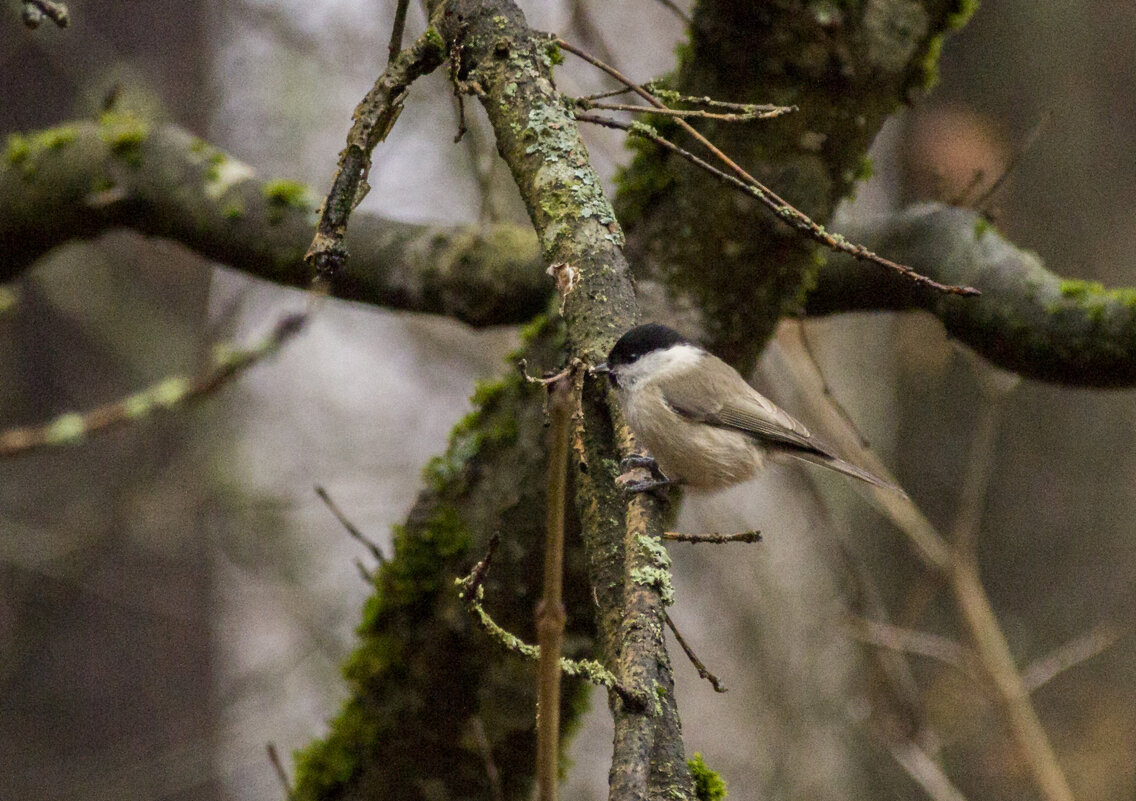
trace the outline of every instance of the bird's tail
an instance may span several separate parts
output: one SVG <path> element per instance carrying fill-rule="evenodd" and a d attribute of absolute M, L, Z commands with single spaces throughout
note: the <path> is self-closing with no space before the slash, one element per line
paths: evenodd
<path fill-rule="evenodd" d="M 793 450 L 785 452 L 796 458 L 829 468 L 879 487 L 895 492 L 906 498 L 906 493 L 898 486 L 844 460 L 832 455 L 820 452 L 800 451 Z"/>

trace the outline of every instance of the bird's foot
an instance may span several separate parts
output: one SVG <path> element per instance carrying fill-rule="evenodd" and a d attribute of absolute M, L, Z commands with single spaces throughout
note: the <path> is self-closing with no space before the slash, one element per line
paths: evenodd
<path fill-rule="evenodd" d="M 645 469 L 655 478 L 665 478 L 657 462 L 653 457 L 643 454 L 632 454 L 623 458 L 620 463 L 620 467 L 621 473 L 627 473 L 637 469 Z"/>
<path fill-rule="evenodd" d="M 665 491 L 671 487 L 675 482 L 668 478 L 664 477 L 660 478 L 651 478 L 639 480 L 631 480 L 619 482 L 624 491 L 630 494 L 635 494 L 647 492 L 653 493 L 660 497 L 665 497 Z"/>

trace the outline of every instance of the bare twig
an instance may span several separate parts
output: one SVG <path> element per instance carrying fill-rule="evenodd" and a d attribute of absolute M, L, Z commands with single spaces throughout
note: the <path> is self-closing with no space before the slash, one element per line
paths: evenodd
<path fill-rule="evenodd" d="M 954 526 L 954 543 L 950 546 L 912 501 L 876 493 L 871 495 L 879 506 L 916 546 L 926 565 L 938 575 L 945 577 L 953 595 L 959 619 L 973 646 L 977 665 L 990 684 L 1022 757 L 1046 801 L 1072 801 L 1072 794 L 1047 736 L 1029 700 L 1027 689 L 1016 667 L 1005 636 L 980 579 L 973 548 L 979 510 L 984 505 L 997 419 L 996 410 L 990 412 L 980 424 L 967 473 L 963 480 L 963 495 L 967 500 Z M 824 416 L 834 439 L 851 451 L 855 450 L 855 436 L 823 393 L 805 391 L 803 397 L 815 400 L 817 416 Z M 787 367 L 798 372 L 798 381 L 804 385 L 807 360 L 788 358 Z M 787 349 L 796 352 L 801 346 L 787 337 L 778 337 Z M 861 451 L 861 458 L 880 464 L 870 451 Z M 1000 396 L 993 392 L 990 396 L 993 407 Z M 808 380 L 815 385 L 817 379 L 813 375 Z"/>
<path fill-rule="evenodd" d="M 38 28 L 44 19 L 50 19 L 58 28 L 66 28 L 70 22 L 68 9 L 64 4 L 45 0 L 23 0 L 22 19 L 26 27 L 33 29 Z"/>
<path fill-rule="evenodd" d="M 538 669 L 537 744 L 536 783 L 539 801 L 557 801 L 559 737 L 560 674 L 559 663 L 565 620 L 563 601 L 563 562 L 565 511 L 567 500 L 567 465 L 574 407 L 575 371 L 569 371 L 557 380 L 548 383 L 549 455 L 546 503 L 547 511 L 543 595 L 536 612 L 536 624 L 540 646 L 540 659 Z"/>
<path fill-rule="evenodd" d="M 800 327 L 800 339 L 805 353 L 814 366 L 817 374 L 821 378 L 823 393 L 843 418 L 845 422 L 855 433 L 859 439 L 862 447 L 866 449 L 871 447 L 871 443 L 862 433 L 851 416 L 836 396 L 829 385 L 812 346 L 805 320 L 801 319 L 797 322 Z"/>
<path fill-rule="evenodd" d="M 1021 674 L 1023 684 L 1031 693 L 1065 671 L 1100 654 L 1117 642 L 1122 632 L 1111 624 L 1102 624 L 1079 636 L 1023 668 Z"/>
<path fill-rule="evenodd" d="M 722 684 L 718 677 L 709 671 L 682 636 L 669 614 L 665 613 L 665 620 L 668 627 L 701 678 L 708 681 L 717 693 L 724 693 L 729 690 Z"/>
<path fill-rule="evenodd" d="M 1027 688 L 1013 658 L 1007 639 L 999 624 L 980 577 L 976 546 L 978 529 L 991 475 L 1001 404 L 1005 394 L 997 392 L 998 381 L 992 379 L 985 381 L 989 399 L 981 413 L 963 478 L 958 515 L 952 530 L 953 554 L 949 580 L 959 618 L 971 641 L 982 667 L 1008 722 L 1011 734 L 1043 797 L 1049 801 L 1073 801 L 1073 795 L 1047 735 L 1030 700 Z M 1007 383 L 1007 392 L 1017 384 Z"/>
<path fill-rule="evenodd" d="M 755 105 L 747 107 L 743 106 L 741 111 L 725 113 L 712 112 L 701 109 L 687 109 L 657 108 L 630 104 L 598 102 L 591 98 L 583 97 L 573 100 L 574 104 L 584 110 L 622 111 L 636 113 L 646 113 L 664 116 L 673 116 L 688 119 L 710 119 L 728 122 L 744 122 L 771 119 L 793 111 L 795 107 Z"/>
<path fill-rule="evenodd" d="M 276 747 L 274 743 L 270 742 L 266 744 L 266 749 L 269 760 L 285 793 L 285 798 L 290 801 L 294 796 L 294 791 Z"/>
<path fill-rule="evenodd" d="M 917 783 L 933 801 L 966 801 L 966 797 L 955 787 L 940 765 L 915 742 L 911 740 L 893 741 L 881 735 L 881 739 L 891 755 L 913 781 Z"/>
<path fill-rule="evenodd" d="M 388 49 L 388 67 L 401 52 L 409 0 L 398 0 L 392 27 L 391 37 Z"/>
<path fill-rule="evenodd" d="M 626 131 L 631 134 L 645 138 L 663 147 L 762 203 L 784 222 L 834 251 L 843 252 L 857 259 L 872 262 L 897 272 L 912 281 L 940 292 L 965 296 L 974 296 L 982 294 L 974 287 L 945 285 L 919 273 L 906 266 L 887 259 L 860 245 L 850 242 L 841 235 L 823 228 L 754 179 L 750 182 L 720 170 L 699 157 L 659 135 L 653 127 L 640 122 L 628 123 L 596 115 L 581 114 L 576 117 L 581 121 Z M 677 123 L 687 126 L 684 120 L 676 118 Z"/>
<path fill-rule="evenodd" d="M 379 546 L 352 523 L 332 499 L 324 487 L 317 485 L 313 488 L 317 495 L 332 513 L 351 537 L 365 546 L 378 564 L 385 564 L 386 558 Z"/>
<path fill-rule="evenodd" d="M 639 123 L 628 125 L 600 117 L 578 117 L 584 121 L 619 128 L 652 140 L 755 198 L 784 222 L 814 240 L 835 251 L 846 253 L 856 259 L 874 263 L 894 271 L 916 283 L 944 293 L 966 296 L 982 294 L 973 287 L 944 285 L 907 267 L 880 256 L 861 245 L 850 242 L 840 235 L 828 231 L 753 177 L 682 118 L 676 116 L 675 121 L 683 130 L 706 148 L 734 174 L 729 175 L 712 167 L 703 160 L 659 135 L 649 126 Z M 561 39 L 557 39 L 558 46 L 576 55 L 624 84 L 657 109 L 666 109 L 665 104 L 642 86 L 633 82 L 613 67 Z"/>
<path fill-rule="evenodd" d="M 1009 160 L 996 180 L 970 205 L 985 216 L 989 217 L 989 207 L 1009 176 L 1016 170 L 1022 159 L 1034 146 L 1042 130 L 1048 123 L 1052 115 L 1051 110 L 1046 109 L 1031 128 L 1022 142 L 1014 150 Z"/>
<path fill-rule="evenodd" d="M 479 715 L 472 715 L 469 720 L 469 727 L 484 763 L 493 801 L 506 801 L 501 781 L 500 774 L 493 756 L 492 747 L 487 737 L 482 719 Z"/>
<path fill-rule="evenodd" d="M 958 643 L 941 636 L 899 627 L 889 623 L 856 616 L 848 616 L 849 631 L 858 639 L 864 642 L 898 652 L 915 654 L 935 659 L 970 675 L 965 649 Z"/>
<path fill-rule="evenodd" d="M 722 544 L 729 543 L 753 543 L 762 542 L 760 531 L 748 531 L 728 535 L 716 534 L 689 534 L 678 532 L 663 532 L 662 539 L 678 542 Z"/>
<path fill-rule="evenodd" d="M 138 421 L 159 412 L 183 407 L 206 397 L 267 356 L 277 351 L 284 342 L 301 330 L 307 319 L 305 315 L 295 314 L 282 318 L 270 334 L 260 342 L 248 348 L 237 348 L 227 345 L 215 347 L 211 362 L 203 372 L 196 376 L 171 376 L 138 393 L 95 408 L 85 413 L 67 413 L 42 426 L 20 427 L 0 432 L 0 458 L 8 458 L 43 448 L 77 444 L 92 434 Z"/>
<path fill-rule="evenodd" d="M 692 20 L 690 16 L 672 0 L 656 0 L 662 5 L 669 10 L 680 19 L 688 26 L 692 24 Z"/>

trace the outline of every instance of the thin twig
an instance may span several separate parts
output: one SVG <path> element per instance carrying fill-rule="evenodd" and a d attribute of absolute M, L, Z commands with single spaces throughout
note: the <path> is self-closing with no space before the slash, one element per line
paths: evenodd
<path fill-rule="evenodd" d="M 680 117 L 687 119 L 710 119 L 728 122 L 744 122 L 771 119 L 793 111 L 795 107 L 762 107 L 758 109 L 727 113 L 710 112 L 702 109 L 687 109 L 657 108 L 630 104 L 597 102 L 586 98 L 576 98 L 573 103 L 583 110 L 595 110 L 618 111 Z"/>
<path fill-rule="evenodd" d="M 708 670 L 682 636 L 668 613 L 664 613 L 665 620 L 670 630 L 701 678 L 708 681 L 716 692 L 723 693 L 728 691 L 717 677 Z"/>
<path fill-rule="evenodd" d="M 880 738 L 891 755 L 913 781 L 917 783 L 933 801 L 967 801 L 966 797 L 953 784 L 940 765 L 915 742 L 909 739 L 894 741 L 880 734 Z"/>
<path fill-rule="evenodd" d="M 23 0 L 22 19 L 26 27 L 33 29 L 38 28 L 44 18 L 50 19 L 58 28 L 67 28 L 70 22 L 68 9 L 64 4 L 45 0 Z"/>
<path fill-rule="evenodd" d="M 1022 682 L 1029 692 L 1033 692 L 1063 672 L 1104 652 L 1120 639 L 1121 631 L 1110 624 L 1101 624 L 1026 666 L 1021 672 Z"/>
<path fill-rule="evenodd" d="M 730 176 L 660 136 L 649 126 L 638 123 L 627 125 L 603 118 L 578 118 L 584 121 L 619 128 L 649 139 L 667 148 L 755 198 L 788 225 L 832 250 L 846 253 L 856 259 L 874 263 L 896 272 L 916 283 L 944 293 L 973 297 L 982 293 L 973 287 L 945 285 L 919 273 L 907 266 L 892 261 L 825 229 L 753 177 L 682 118 L 676 116 L 675 121 L 683 130 L 706 148 L 735 174 Z M 556 39 L 558 46 L 574 54 L 623 83 L 658 110 L 667 107 L 641 85 L 636 84 L 609 65 L 561 39 Z"/>
<path fill-rule="evenodd" d="M 977 557 L 977 535 L 991 475 L 1001 404 L 998 400 L 1005 395 L 991 398 L 982 411 L 964 471 L 958 515 L 952 530 L 953 555 L 949 579 L 960 621 L 965 629 L 1009 725 L 1010 732 L 1043 797 L 1049 801 L 1073 801 L 1072 792 L 1043 726 L 1031 702 L 1025 682 L 1014 661 L 1007 639 L 998 621 L 981 580 Z"/>
<path fill-rule="evenodd" d="M 274 743 L 270 742 L 266 744 L 266 749 L 269 760 L 285 793 L 285 798 L 291 800 L 294 796 L 294 791 L 276 747 Z"/>
<path fill-rule="evenodd" d="M 493 801 L 505 801 L 505 797 L 498 768 L 493 757 L 492 748 L 485 731 L 484 723 L 479 715 L 472 715 L 469 720 L 469 726 L 472 732 L 474 740 L 484 763 L 491 794 Z"/>
<path fill-rule="evenodd" d="M 353 559 L 353 564 L 355 565 L 360 576 L 364 582 L 369 585 L 373 584 L 375 576 L 375 573 L 364 565 L 361 559 L 357 557 Z"/>
<path fill-rule="evenodd" d="M 728 535 L 716 534 L 689 534 L 678 532 L 663 532 L 662 539 L 678 542 L 719 544 L 732 543 L 753 543 L 762 542 L 760 531 L 748 531 Z"/>
<path fill-rule="evenodd" d="M 862 447 L 866 449 L 871 447 L 871 443 L 862 433 L 851 416 L 832 390 L 817 358 L 810 339 L 805 321 L 802 319 L 797 322 L 800 327 L 800 337 L 805 353 L 812 363 L 821 379 L 823 393 L 842 417 L 847 425 L 853 430 L 860 441 Z"/>
<path fill-rule="evenodd" d="M 388 48 L 388 67 L 401 51 L 409 2 L 409 0 L 398 0 L 392 27 L 390 42 Z"/>
<path fill-rule="evenodd" d="M 1013 152 L 1010 159 L 996 180 L 970 205 L 984 216 L 988 216 L 988 207 L 1011 174 L 1016 170 L 1022 159 L 1034 146 L 1042 130 L 1048 123 L 1051 117 L 1051 110 L 1046 109 L 1029 131 L 1025 138 Z"/>
<path fill-rule="evenodd" d="M 43 448 L 78 444 L 92 434 L 132 423 L 162 411 L 174 410 L 203 399 L 278 349 L 290 338 L 301 330 L 307 319 L 306 315 L 294 314 L 285 317 L 278 322 L 271 333 L 260 342 L 248 348 L 236 348 L 229 345 L 215 346 L 210 365 L 198 376 L 171 376 L 136 394 L 97 407 L 85 413 L 74 412 L 65 414 L 44 425 L 12 428 L 0 433 L 0 458 L 9 458 Z"/>
<path fill-rule="evenodd" d="M 656 0 L 662 5 L 672 12 L 688 26 L 692 24 L 692 18 L 684 11 L 672 0 Z"/>
<path fill-rule="evenodd" d="M 558 776 L 560 684 L 559 660 L 566 617 L 563 602 L 563 563 L 565 512 L 567 500 L 567 466 L 574 408 L 574 372 L 569 371 L 559 379 L 548 384 L 549 454 L 546 502 L 547 506 L 543 596 L 536 611 L 536 625 L 540 647 L 540 659 L 538 667 L 537 743 L 536 783 L 539 801 L 556 801 Z"/>
<path fill-rule="evenodd" d="M 332 513 L 352 538 L 367 547 L 377 563 L 381 565 L 387 561 L 379 546 L 352 523 L 332 499 L 324 487 L 317 485 L 313 488 L 317 495 Z"/>
<path fill-rule="evenodd" d="M 967 652 L 960 644 L 944 637 L 924 632 L 907 629 L 882 621 L 873 620 L 851 614 L 848 618 L 850 632 L 858 639 L 866 643 L 899 652 L 919 655 L 935 659 L 970 675 L 967 662 Z"/>

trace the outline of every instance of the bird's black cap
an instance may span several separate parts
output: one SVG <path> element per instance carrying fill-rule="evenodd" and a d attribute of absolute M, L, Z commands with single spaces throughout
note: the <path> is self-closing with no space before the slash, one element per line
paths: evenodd
<path fill-rule="evenodd" d="M 652 323 L 634 327 L 623 334 L 610 351 L 607 362 L 609 368 L 632 363 L 645 354 L 658 350 L 662 350 L 678 344 L 684 344 L 690 342 L 676 331 L 661 324 Z"/>

